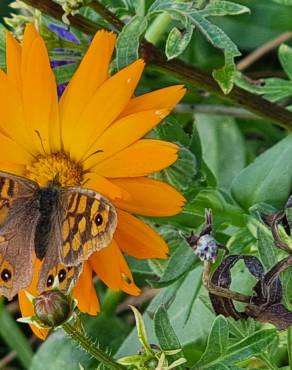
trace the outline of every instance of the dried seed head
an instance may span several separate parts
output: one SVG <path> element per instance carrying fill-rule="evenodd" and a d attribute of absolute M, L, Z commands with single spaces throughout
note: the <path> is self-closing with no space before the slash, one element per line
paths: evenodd
<path fill-rule="evenodd" d="M 216 241 L 211 235 L 207 234 L 200 236 L 196 244 L 195 253 L 202 261 L 210 261 L 214 262 L 217 256 L 218 248 Z"/>

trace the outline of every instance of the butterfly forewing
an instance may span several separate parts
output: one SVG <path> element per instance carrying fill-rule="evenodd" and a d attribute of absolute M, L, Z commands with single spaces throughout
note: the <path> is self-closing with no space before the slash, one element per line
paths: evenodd
<path fill-rule="evenodd" d="M 0 172 L 0 294 L 6 296 L 9 300 L 22 289 L 27 287 L 32 280 L 34 252 L 34 238 L 36 226 L 40 215 L 34 195 L 38 188 L 37 184 L 18 176 L 3 172 Z"/>
<path fill-rule="evenodd" d="M 97 192 L 79 187 L 69 187 L 63 189 L 62 202 L 66 210 L 65 215 L 62 221 L 62 237 L 63 241 L 62 254 L 62 259 L 65 265 L 71 266 L 85 261 L 92 253 L 101 249 L 110 244 L 117 224 L 117 215 L 114 206 L 104 197 Z"/>

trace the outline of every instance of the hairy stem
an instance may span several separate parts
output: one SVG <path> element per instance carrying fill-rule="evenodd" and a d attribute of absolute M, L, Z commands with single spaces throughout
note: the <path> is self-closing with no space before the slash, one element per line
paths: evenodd
<path fill-rule="evenodd" d="M 192 65 L 186 63 L 178 59 L 167 60 L 162 51 L 146 41 L 142 41 L 141 46 L 141 53 L 146 62 L 163 73 L 176 77 L 178 80 L 197 88 L 205 90 L 215 95 L 236 105 L 241 106 L 254 113 L 260 117 L 276 124 L 292 132 L 292 113 L 276 104 L 270 102 L 257 95 L 253 94 L 235 86 L 228 95 L 224 95 L 217 83 L 212 76 Z M 23 0 L 24 2 L 57 19 L 62 20 L 63 11 L 61 7 L 50 0 Z M 95 0 L 89 5 L 113 26 L 118 30 L 121 30 L 124 24 L 120 19 L 98 2 Z M 68 17 L 72 26 L 88 34 L 93 34 L 100 26 L 79 15 Z"/>
<path fill-rule="evenodd" d="M 96 347 L 97 346 L 93 343 L 86 337 L 70 324 L 69 323 L 65 323 L 62 327 L 67 334 L 79 344 L 84 351 L 85 351 L 97 360 L 103 364 L 104 364 L 107 369 L 112 369 L 121 370 L 126 369 L 121 365 L 116 362 L 109 356 L 105 353 Z"/>

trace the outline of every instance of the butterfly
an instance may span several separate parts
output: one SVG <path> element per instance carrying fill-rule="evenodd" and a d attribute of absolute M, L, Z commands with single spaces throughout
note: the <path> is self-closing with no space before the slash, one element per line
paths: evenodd
<path fill-rule="evenodd" d="M 45 187 L 41 187 L 35 182 L 23 177 L 0 171 L 0 294 L 11 300 L 20 290 L 29 286 L 32 281 L 35 257 L 41 261 L 41 266 L 39 271 L 37 288 L 39 293 L 51 289 L 57 281 L 59 289 L 67 291 L 70 286 L 75 283 L 81 273 L 84 261 L 94 252 L 103 248 L 110 244 L 117 224 L 117 216 L 114 206 L 102 195 L 94 191 L 78 186 L 71 186 L 61 187 L 57 180 L 53 180 Z"/>

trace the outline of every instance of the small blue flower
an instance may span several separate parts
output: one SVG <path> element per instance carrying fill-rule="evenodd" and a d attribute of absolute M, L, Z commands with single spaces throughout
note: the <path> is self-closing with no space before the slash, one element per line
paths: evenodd
<path fill-rule="evenodd" d="M 65 27 L 56 24 L 52 24 L 52 23 L 48 25 L 48 28 L 53 32 L 58 34 L 59 36 L 60 37 L 65 40 L 76 44 L 80 44 L 81 43 L 80 41 L 73 32 L 72 32 Z"/>

